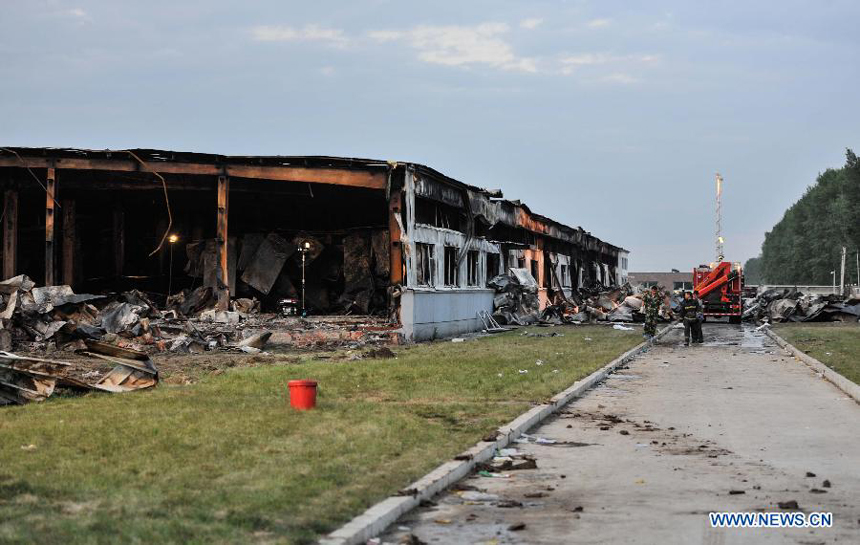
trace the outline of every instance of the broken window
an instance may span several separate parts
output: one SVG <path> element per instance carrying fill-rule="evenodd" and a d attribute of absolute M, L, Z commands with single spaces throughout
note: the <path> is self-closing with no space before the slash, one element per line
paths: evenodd
<path fill-rule="evenodd" d="M 525 268 L 526 264 L 525 262 L 525 258 L 521 257 L 517 259 L 517 268 L 521 268 L 519 269 Z"/>
<path fill-rule="evenodd" d="M 456 247 L 446 246 L 444 249 L 444 284 L 447 286 L 458 286 L 458 275 L 457 258 L 458 250 Z"/>
<path fill-rule="evenodd" d="M 416 197 L 415 202 L 416 223 L 430 225 L 436 227 L 463 231 L 463 214 L 461 210 L 453 206 L 428 199 Z"/>
<path fill-rule="evenodd" d="M 570 287 L 570 278 L 569 269 L 568 265 L 562 264 L 560 266 L 560 281 L 563 287 Z"/>
<path fill-rule="evenodd" d="M 493 278 L 499 274 L 500 256 L 497 254 L 488 253 L 486 256 L 486 269 L 487 267 L 486 281 L 489 282 Z"/>
<path fill-rule="evenodd" d="M 421 286 L 434 286 L 435 259 L 434 252 L 434 247 L 432 244 L 416 243 L 416 260 L 417 284 Z"/>
<path fill-rule="evenodd" d="M 467 286 L 479 286 L 479 251 L 468 251 L 467 258 Z"/>
<path fill-rule="evenodd" d="M 551 260 L 545 257 L 543 263 L 543 287 L 548 288 L 552 288 L 552 269 L 551 271 L 552 264 Z"/>
<path fill-rule="evenodd" d="M 539 272 L 538 261 L 533 259 L 531 260 L 530 261 L 530 265 L 531 273 L 534 279 L 539 282 Z"/>

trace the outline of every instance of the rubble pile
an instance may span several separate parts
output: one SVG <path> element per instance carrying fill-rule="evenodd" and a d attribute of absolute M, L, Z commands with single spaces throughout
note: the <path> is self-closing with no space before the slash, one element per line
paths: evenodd
<path fill-rule="evenodd" d="M 259 303 L 252 299 L 238 299 L 231 301 L 231 311 L 216 312 L 214 291 L 208 287 L 186 290 L 169 298 L 163 311 L 142 292 L 135 290 L 109 295 L 75 294 L 68 285 L 38 287 L 24 274 L 0 282 L 0 350 L 7 351 L 16 348 L 26 350 L 85 350 L 87 341 L 104 341 L 136 350 L 184 350 L 194 343 L 206 348 L 225 347 L 237 340 L 242 328 L 235 326 L 259 312 Z"/>
<path fill-rule="evenodd" d="M 573 291 L 569 297 L 563 290 L 547 289 L 549 303 L 541 313 L 539 309 L 538 284 L 528 270 L 511 268 L 508 275 L 498 275 L 487 284 L 496 290 L 493 316 L 500 324 L 525 325 L 533 323 L 553 324 L 597 322 L 644 322 L 642 293 L 645 289 L 628 285 L 607 287 L 597 281 Z M 679 297 L 661 288 L 660 294 L 665 302 L 660 312 L 660 320 L 671 321 L 673 311 L 679 304 Z"/>
<path fill-rule="evenodd" d="M 534 278 L 527 269 L 511 268 L 508 275 L 498 275 L 488 282 L 488 286 L 496 290 L 493 318 L 503 325 L 527 325 L 540 320 L 540 306 L 538 296 L 538 284 Z"/>
<path fill-rule="evenodd" d="M 0 406 L 46 400 L 60 387 L 81 391 L 100 391 L 118 393 L 150 388 L 159 382 L 158 372 L 146 353 L 96 341 L 85 341 L 85 349 L 80 351 L 80 355 L 87 357 L 70 362 L 23 356 L 0 350 Z"/>
<path fill-rule="evenodd" d="M 844 298 L 838 295 L 807 295 L 795 290 L 787 289 L 771 289 L 761 293 L 755 297 L 744 300 L 744 306 L 743 319 L 751 321 L 786 322 L 815 322 L 832 321 L 857 322 L 860 318 L 860 298 Z"/>

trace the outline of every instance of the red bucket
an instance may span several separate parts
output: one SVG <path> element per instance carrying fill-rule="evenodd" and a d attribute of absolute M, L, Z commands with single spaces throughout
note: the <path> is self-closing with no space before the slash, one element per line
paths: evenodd
<path fill-rule="evenodd" d="M 316 402 L 317 382 L 312 380 L 293 380 L 288 382 L 290 403 L 293 408 L 300 410 L 305 410 L 314 409 Z"/>

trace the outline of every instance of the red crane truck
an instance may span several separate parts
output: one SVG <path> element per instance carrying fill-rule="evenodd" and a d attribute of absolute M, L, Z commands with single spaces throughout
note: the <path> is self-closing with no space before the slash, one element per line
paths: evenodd
<path fill-rule="evenodd" d="M 742 315 L 742 296 L 744 285 L 742 268 L 740 263 L 722 261 L 708 265 L 701 265 L 693 270 L 693 285 L 703 303 L 705 317 L 728 317 L 731 323 L 740 323 Z"/>

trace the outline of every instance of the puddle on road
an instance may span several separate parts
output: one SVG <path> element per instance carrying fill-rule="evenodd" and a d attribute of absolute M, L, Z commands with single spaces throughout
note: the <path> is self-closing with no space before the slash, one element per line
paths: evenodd
<path fill-rule="evenodd" d="M 753 325 L 744 323 L 739 326 L 726 324 L 715 324 L 709 327 L 705 324 L 704 333 L 705 341 L 702 346 L 709 347 L 737 347 L 745 350 L 754 351 L 759 351 L 774 345 L 763 332 L 757 331 Z"/>

